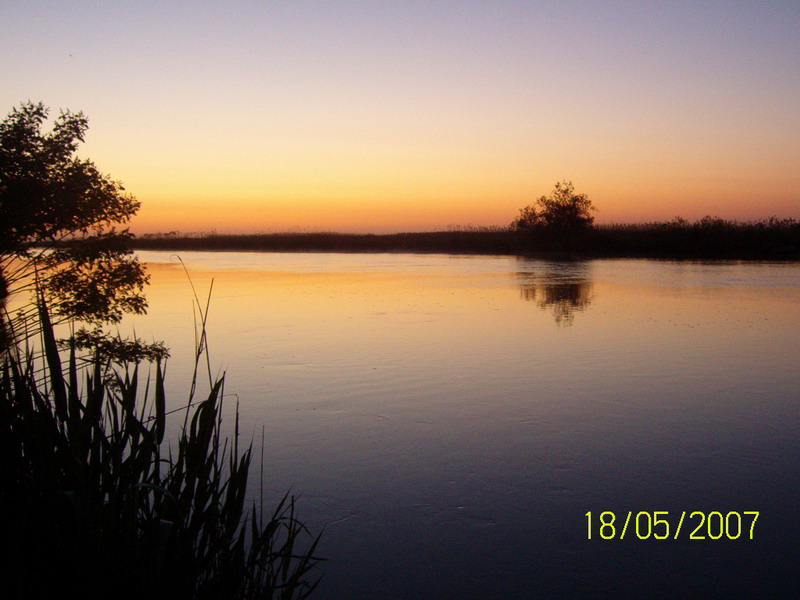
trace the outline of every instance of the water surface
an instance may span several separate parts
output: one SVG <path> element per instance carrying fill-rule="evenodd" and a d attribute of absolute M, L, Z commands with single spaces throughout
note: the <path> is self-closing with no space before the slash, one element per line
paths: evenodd
<path fill-rule="evenodd" d="M 397 254 L 186 253 L 180 254 L 201 297 L 214 279 L 208 331 L 213 368 L 227 372 L 227 392 L 238 397 L 245 435 L 265 436 L 264 494 L 273 499 L 289 489 L 300 495 L 299 514 L 315 532 L 325 527 L 320 553 L 329 558 L 317 599 L 605 597 L 718 597 L 796 591 L 799 512 L 800 265 L 782 263 L 633 261 L 550 262 L 518 258 Z M 149 316 L 128 321 L 141 337 L 163 339 L 171 346 L 170 396 L 177 406 L 186 394 L 193 340 L 192 291 L 182 267 L 169 253 L 141 252 L 152 274 Z M 587 539 L 586 511 L 667 511 L 675 522 L 682 511 L 761 511 L 752 539 L 689 540 Z"/>

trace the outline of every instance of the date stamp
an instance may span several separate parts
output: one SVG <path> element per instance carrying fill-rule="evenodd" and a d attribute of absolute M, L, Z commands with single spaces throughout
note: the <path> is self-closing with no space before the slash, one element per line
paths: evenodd
<path fill-rule="evenodd" d="M 594 512 L 589 511 L 584 514 L 587 520 L 587 540 L 598 539 L 607 540 L 632 538 L 643 540 L 651 539 L 662 540 L 687 538 L 691 540 L 754 539 L 755 526 L 760 514 L 760 511 L 711 511 L 707 513 L 702 510 L 676 512 L 662 511 L 630 511 L 618 513 L 611 511 Z"/>

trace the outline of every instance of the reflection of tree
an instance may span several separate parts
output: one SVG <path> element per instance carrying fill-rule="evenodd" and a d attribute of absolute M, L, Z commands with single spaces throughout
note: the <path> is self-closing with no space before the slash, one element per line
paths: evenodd
<path fill-rule="evenodd" d="M 517 273 L 522 296 L 524 300 L 536 302 L 541 309 L 552 309 L 556 324 L 568 326 L 574 321 L 575 313 L 588 307 L 593 298 L 592 285 L 588 263 L 578 262 L 565 262 L 561 263 L 549 262 L 526 261 L 522 269 Z"/>

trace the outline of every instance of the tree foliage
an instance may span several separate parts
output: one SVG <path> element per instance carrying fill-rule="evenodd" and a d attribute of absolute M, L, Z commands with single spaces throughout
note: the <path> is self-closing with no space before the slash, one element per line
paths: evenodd
<path fill-rule="evenodd" d="M 596 210 L 586 194 L 576 194 L 572 182 L 567 180 L 556 183 L 553 191 L 547 196 L 540 196 L 536 202 L 521 209 L 518 217 L 512 222 L 511 227 L 516 230 L 523 231 L 528 231 L 540 228 L 567 229 L 586 228 L 592 226 L 594 219 L 592 212 Z"/>
<path fill-rule="evenodd" d="M 6 288 L 9 296 L 34 289 L 36 281 L 59 320 L 73 319 L 92 324 L 117 323 L 125 313 L 143 313 L 147 305 L 142 291 L 148 279 L 143 266 L 128 248 L 131 235 L 125 226 L 141 205 L 120 183 L 101 173 L 92 161 L 77 157 L 76 152 L 88 129 L 88 119 L 82 114 L 62 110 L 47 132 L 49 110 L 41 103 L 26 102 L 13 109 L 0 124 L 0 289 Z M 18 341 L 35 318 L 35 299 L 5 324 L 12 339 Z"/>

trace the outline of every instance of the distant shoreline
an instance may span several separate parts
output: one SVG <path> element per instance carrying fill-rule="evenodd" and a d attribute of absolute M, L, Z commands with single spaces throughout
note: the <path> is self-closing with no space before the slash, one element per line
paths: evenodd
<path fill-rule="evenodd" d="M 509 255 L 526 255 L 547 258 L 655 258 L 680 259 L 800 260 L 800 221 L 772 219 L 753 223 L 743 223 L 706 219 L 693 223 L 682 221 L 641 225 L 623 225 L 601 226 L 583 230 L 541 230 L 523 232 L 510 230 L 484 229 L 383 234 L 307 233 L 223 234 L 182 235 L 173 233 L 149 235 L 134 238 L 132 248 L 138 250 L 194 250 L 217 251 L 296 252 L 392 252 Z"/>

